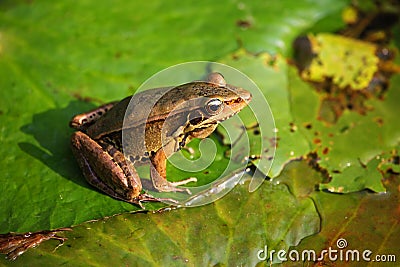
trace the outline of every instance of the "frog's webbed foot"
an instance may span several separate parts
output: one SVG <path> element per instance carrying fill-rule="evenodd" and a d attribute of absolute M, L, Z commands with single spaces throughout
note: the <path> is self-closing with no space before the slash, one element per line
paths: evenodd
<path fill-rule="evenodd" d="M 178 205 L 179 203 L 179 202 L 173 199 L 169 198 L 157 198 L 152 196 L 152 195 L 145 193 L 141 193 L 140 195 L 133 200 L 128 202 L 139 206 L 140 208 L 145 209 L 144 205 L 143 207 L 143 202 L 166 202 L 166 203 L 174 205 Z"/>
<path fill-rule="evenodd" d="M 175 182 L 170 182 L 163 178 L 153 166 L 151 166 L 151 176 L 154 188 L 158 191 L 161 192 L 186 192 L 187 194 L 191 194 L 190 190 L 187 188 L 180 188 L 176 186 L 179 186 L 184 185 L 191 182 L 197 182 L 197 178 L 193 177 L 179 181 Z"/>

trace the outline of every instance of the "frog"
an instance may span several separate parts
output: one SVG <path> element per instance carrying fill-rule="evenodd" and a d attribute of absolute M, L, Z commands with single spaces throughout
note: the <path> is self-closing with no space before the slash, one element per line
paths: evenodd
<path fill-rule="evenodd" d="M 73 154 L 88 183 L 102 192 L 116 199 L 137 205 L 143 208 L 143 202 L 164 200 L 144 192 L 141 179 L 136 171 L 136 167 L 146 164 L 150 165 L 150 178 L 153 189 L 159 192 L 183 192 L 191 195 L 190 189 L 179 186 L 198 181 L 193 177 L 175 182 L 167 181 L 166 168 L 167 160 L 171 155 L 185 147 L 194 138 L 206 138 L 217 128 L 218 124 L 236 114 L 246 107 L 251 100 L 252 96 L 250 92 L 242 88 L 226 83 L 224 76 L 217 72 L 212 72 L 202 81 L 194 81 L 176 86 L 156 88 L 143 91 L 127 97 L 120 101 L 111 102 L 89 111 L 75 116 L 70 120 L 70 126 L 76 130 L 71 137 L 71 146 Z"/>

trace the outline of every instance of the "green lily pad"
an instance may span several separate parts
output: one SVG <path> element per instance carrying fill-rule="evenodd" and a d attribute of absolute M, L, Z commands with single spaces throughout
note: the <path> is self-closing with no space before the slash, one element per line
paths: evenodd
<path fill-rule="evenodd" d="M 253 265 L 262 261 L 258 257 L 258 251 L 263 250 L 266 245 L 270 249 L 287 249 L 291 246 L 299 244 L 300 240 L 319 231 L 320 220 L 312 200 L 306 196 L 297 198 L 290 193 L 285 185 L 276 185 L 266 181 L 257 191 L 249 194 L 248 189 L 248 182 L 236 187 L 225 197 L 211 204 L 195 208 L 172 210 L 168 212 L 154 213 L 125 214 L 94 222 L 89 222 L 73 228 L 72 232 L 66 232 L 58 234 L 68 238 L 64 245 L 54 251 L 55 241 L 48 242 L 18 258 L 15 263 L 22 265 L 39 265 L 44 262 L 51 265 L 65 264 L 92 265 L 117 265 L 134 264 L 168 265 L 181 266 L 186 264 L 198 266 L 225 264 L 226 265 Z M 301 178 L 302 173 L 298 171 L 296 177 Z M 307 168 L 307 164 L 303 164 L 302 168 Z"/>
<path fill-rule="evenodd" d="M 400 111 L 398 103 L 400 99 L 400 91 L 398 87 L 400 77 L 396 74 L 391 80 L 390 86 L 383 100 L 377 99 L 370 99 L 368 103 L 373 109 L 364 115 L 349 111 L 346 111 L 334 125 L 328 125 L 317 119 L 322 97 L 309 85 L 301 80 L 293 68 L 289 72 L 292 109 L 296 125 L 307 138 L 312 150 L 317 153 L 319 166 L 327 170 L 329 175 L 333 178 L 331 183 L 321 185 L 321 189 L 327 189 L 332 192 L 353 192 L 368 188 L 376 192 L 384 192 L 385 190 L 381 182 L 383 176 L 379 171 L 380 159 L 376 158 L 394 149 L 400 142 L 400 129 L 398 125 L 396 115 Z"/>
<path fill-rule="evenodd" d="M 382 176 L 378 169 L 378 167 L 381 161 L 379 157 L 371 159 L 366 166 L 356 165 L 352 165 L 346 168 L 340 173 L 332 173 L 332 180 L 327 184 L 321 184 L 319 188 L 322 189 L 326 189 L 331 192 L 346 193 L 359 191 L 363 189 L 369 189 L 378 192 L 385 192 L 385 189 L 381 182 Z M 346 180 L 344 182 L 344 176 Z"/>

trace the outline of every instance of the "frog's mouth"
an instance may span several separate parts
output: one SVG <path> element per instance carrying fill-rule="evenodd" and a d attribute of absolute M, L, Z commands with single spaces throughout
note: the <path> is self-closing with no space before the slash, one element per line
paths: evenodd
<path fill-rule="evenodd" d="M 246 107 L 251 100 L 252 96 L 249 92 L 242 90 L 246 93 L 241 94 L 240 97 L 237 97 L 230 99 L 224 101 L 224 108 L 220 114 L 204 119 L 202 123 L 198 125 L 198 129 L 203 129 L 208 127 L 214 124 L 214 125 L 226 120 L 230 118 L 238 113 L 244 108 Z"/>
<path fill-rule="evenodd" d="M 227 107 L 232 110 L 234 114 L 238 113 L 240 111 L 245 107 L 246 107 L 251 100 L 251 94 L 245 98 L 241 97 L 235 99 L 229 100 L 224 102 L 226 106 Z"/>

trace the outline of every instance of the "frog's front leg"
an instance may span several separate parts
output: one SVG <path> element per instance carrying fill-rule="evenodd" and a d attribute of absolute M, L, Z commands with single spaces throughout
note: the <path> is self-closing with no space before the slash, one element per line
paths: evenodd
<path fill-rule="evenodd" d="M 177 182 L 170 182 L 166 180 L 166 164 L 167 158 L 164 149 L 160 148 L 150 159 L 151 161 L 150 172 L 152 181 L 154 186 L 158 191 L 163 192 L 187 192 L 188 194 L 192 193 L 187 189 L 177 187 L 177 186 L 186 184 L 190 182 L 195 182 L 198 180 L 193 177 Z"/>
<path fill-rule="evenodd" d="M 73 134 L 71 140 L 73 153 L 77 159 L 79 165 L 82 170 L 87 181 L 93 186 L 107 194 L 117 199 L 136 204 L 142 207 L 140 201 L 157 201 L 157 199 L 147 195 L 142 195 L 140 194 L 142 187 L 140 179 L 133 166 L 133 164 L 128 161 L 126 161 L 122 153 L 110 145 L 102 143 L 103 147 L 83 132 L 78 131 Z"/>

